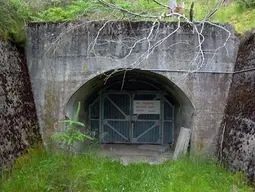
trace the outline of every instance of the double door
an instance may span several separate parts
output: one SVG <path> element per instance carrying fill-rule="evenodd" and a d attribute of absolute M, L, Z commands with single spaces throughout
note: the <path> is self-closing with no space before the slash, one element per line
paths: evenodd
<path fill-rule="evenodd" d="M 100 141 L 104 143 L 130 143 L 135 144 L 137 143 L 158 144 L 162 143 L 162 137 L 163 133 L 162 128 L 162 96 L 159 92 L 144 93 L 140 92 L 133 93 L 111 92 L 107 92 L 102 94 L 101 103 L 102 108 L 101 112 Z"/>

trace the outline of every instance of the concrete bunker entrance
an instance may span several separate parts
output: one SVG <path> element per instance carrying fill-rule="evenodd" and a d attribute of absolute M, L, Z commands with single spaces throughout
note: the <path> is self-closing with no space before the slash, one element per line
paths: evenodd
<path fill-rule="evenodd" d="M 66 116 L 71 118 L 75 112 L 78 102 L 81 102 L 81 110 L 79 116 L 79 120 L 85 124 L 88 131 L 92 132 L 96 137 L 100 143 L 109 144 L 133 144 L 174 145 L 179 133 L 181 127 L 192 128 L 192 117 L 194 109 L 190 101 L 180 88 L 164 76 L 150 71 L 146 71 L 137 69 L 114 72 L 110 71 L 95 77 L 84 84 L 72 95 L 67 104 L 66 109 Z"/>

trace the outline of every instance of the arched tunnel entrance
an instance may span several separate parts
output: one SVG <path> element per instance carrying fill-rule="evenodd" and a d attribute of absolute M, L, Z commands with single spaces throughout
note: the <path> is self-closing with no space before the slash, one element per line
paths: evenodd
<path fill-rule="evenodd" d="M 87 82 L 76 91 L 69 100 L 66 107 L 66 116 L 71 118 L 75 112 L 78 102 L 81 102 L 81 110 L 79 116 L 79 120 L 85 124 L 89 131 L 93 132 L 97 137 L 100 143 L 115 143 L 138 144 L 162 144 L 160 145 L 170 144 L 174 145 L 179 133 L 181 127 L 192 128 L 192 117 L 194 109 L 190 101 L 180 88 L 164 76 L 150 71 L 134 69 L 135 70 L 122 71 L 114 73 L 105 81 L 107 75 L 109 75 L 112 71 L 97 76 Z"/>

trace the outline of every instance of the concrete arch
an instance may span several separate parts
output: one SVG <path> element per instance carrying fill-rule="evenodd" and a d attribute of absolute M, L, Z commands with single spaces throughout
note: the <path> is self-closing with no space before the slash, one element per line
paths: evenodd
<path fill-rule="evenodd" d="M 96 76 L 91 79 L 85 83 L 71 96 L 66 105 L 66 115 L 69 119 L 74 115 L 79 101 L 81 104 L 81 110 L 79 116 L 79 120 L 88 126 L 89 106 L 99 95 L 103 91 L 107 89 L 121 91 L 129 89 L 138 90 L 144 90 L 148 91 L 157 90 L 163 92 L 175 108 L 174 113 L 174 139 L 175 141 L 179 133 L 180 127 L 186 127 L 192 129 L 192 119 L 194 112 L 194 107 L 191 101 L 181 89 L 175 84 L 166 77 L 157 73 L 149 71 L 137 69 L 132 70 L 124 71 L 113 73 L 107 81 L 105 81 L 106 75 L 112 74 L 112 70 Z"/>

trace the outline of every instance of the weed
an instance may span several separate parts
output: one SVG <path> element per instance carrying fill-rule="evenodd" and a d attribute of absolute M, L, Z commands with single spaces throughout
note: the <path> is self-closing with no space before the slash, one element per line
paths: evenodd
<path fill-rule="evenodd" d="M 36 149 L 31 149 L 28 154 L 22 157 L 22 166 L 15 167 L 10 178 L 4 179 L 0 187 L 0 191 L 5 192 L 17 192 L 52 191 L 56 192 L 69 191 L 77 191 L 100 192 L 104 191 L 117 192 L 179 192 L 226 192 L 233 191 L 233 187 L 240 192 L 251 192 L 255 189 L 247 185 L 246 181 L 241 173 L 234 174 L 229 172 L 212 160 L 199 157 L 192 157 L 181 159 L 177 161 L 168 161 L 159 165 L 152 165 L 144 163 L 132 164 L 125 166 L 120 163 L 109 158 L 103 158 L 91 153 L 83 154 L 79 154 L 70 158 L 71 168 L 69 172 L 63 168 L 65 161 L 63 155 Z"/>
<path fill-rule="evenodd" d="M 38 0 L 29 1 L 25 0 L 6 0 L 4 1 L 0 1 L 0 15 L 2 19 L 0 21 L 0 37 L 15 42 L 24 46 L 26 41 L 26 26 L 28 22 L 35 21 L 66 21 L 86 19 L 120 19 L 145 20 L 142 18 L 135 17 L 110 8 L 107 8 L 102 5 L 96 0 L 89 1 L 87 0 L 48 0 L 44 1 Z M 254 18 L 255 9 L 251 9 L 254 5 L 253 0 L 250 0 L 248 8 L 242 1 L 235 1 L 223 7 L 217 12 L 211 20 L 215 22 L 226 23 L 232 23 L 236 28 L 237 32 L 241 33 L 254 27 L 255 27 Z M 110 2 L 115 4 L 130 11 L 145 15 L 149 14 L 158 15 L 162 15 L 162 13 L 166 13 L 169 11 L 154 2 L 146 0 L 141 0 L 133 2 L 122 0 L 110 0 Z M 196 21 L 202 20 L 216 5 L 216 1 L 206 1 L 198 0 L 195 4 L 194 15 Z M 185 12 L 188 16 L 191 1 L 187 0 Z M 167 5 L 169 1 L 165 0 L 160 1 Z"/>
<path fill-rule="evenodd" d="M 60 121 L 60 123 L 64 123 L 66 127 L 65 127 L 64 131 L 60 132 L 57 132 L 52 135 L 53 140 L 56 141 L 60 142 L 63 149 L 67 152 L 66 159 L 66 165 L 69 170 L 70 168 L 70 161 L 71 151 L 73 147 L 74 149 L 74 143 L 77 142 L 82 142 L 86 139 L 89 140 L 93 140 L 93 138 L 86 134 L 82 133 L 79 129 L 79 127 L 84 127 L 86 126 L 82 123 L 78 121 L 78 117 L 80 110 L 80 103 L 79 101 L 77 108 L 77 110 L 72 119 L 68 120 L 64 120 Z"/>

